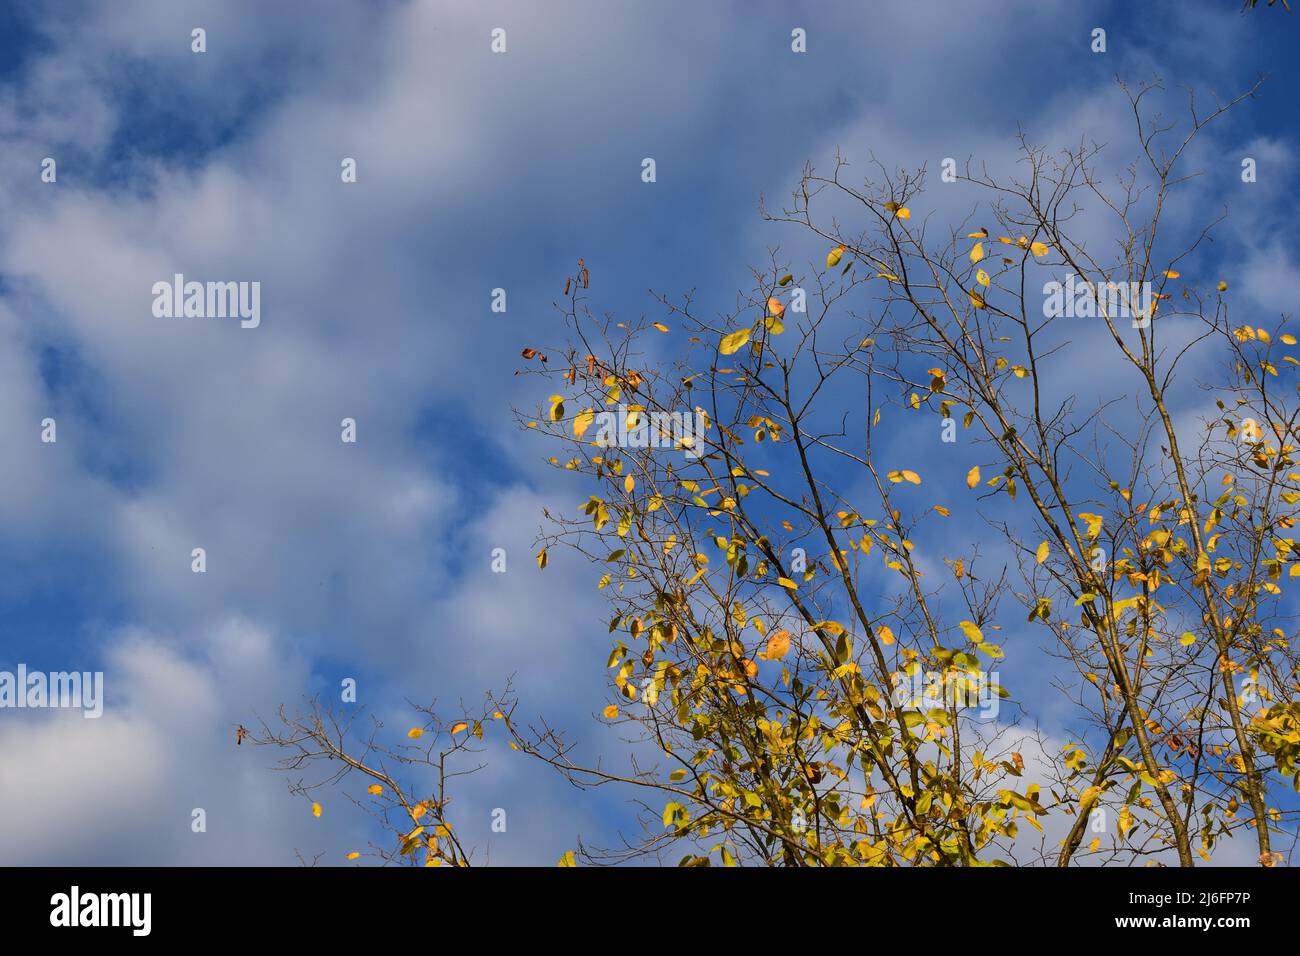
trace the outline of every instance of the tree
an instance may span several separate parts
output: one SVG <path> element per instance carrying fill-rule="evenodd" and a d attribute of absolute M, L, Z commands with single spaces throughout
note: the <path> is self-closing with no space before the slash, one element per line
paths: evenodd
<path fill-rule="evenodd" d="M 346 797 L 379 820 L 392 841 L 347 853 L 348 860 L 367 856 L 389 864 L 470 866 L 473 850 L 463 844 L 453 820 L 451 782 L 484 769 L 479 759 L 485 726 L 507 718 L 492 702 L 479 709 L 475 718 L 444 720 L 433 706 L 414 706 L 418 722 L 402 734 L 406 742 L 394 742 L 382 723 L 374 719 L 359 741 L 348 741 L 360 711 L 343 717 L 323 707 L 313 698 L 303 714 L 293 714 L 281 707 L 276 728 L 262 721 L 259 732 L 246 734 L 254 744 L 275 746 L 288 752 L 280 761 L 280 770 L 294 774 L 304 771 L 289 783 L 290 792 L 307 800 L 314 816 L 324 811 L 316 795 L 330 792 L 352 777 L 365 782 L 365 796 L 350 794 Z M 470 712 L 462 703 L 460 712 Z"/>
<path fill-rule="evenodd" d="M 644 835 L 616 851 L 579 847 L 575 858 L 598 863 L 674 853 L 686 865 L 961 865 L 1208 860 L 1227 835 L 1251 839 L 1264 866 L 1280 862 L 1273 835 L 1293 833 L 1300 710 L 1283 587 L 1300 572 L 1292 536 L 1300 485 L 1293 458 L 1296 421 L 1290 332 L 1230 321 L 1227 282 L 1179 269 L 1203 264 L 1213 222 L 1180 246 L 1163 226 L 1186 187 L 1188 147 L 1205 128 L 1254 91 L 1202 114 L 1192 98 L 1183 131 L 1154 119 L 1146 103 L 1163 90 L 1156 82 L 1126 92 L 1137 128 L 1137 159 L 1112 187 L 1096 172 L 1103 148 L 1087 143 L 1055 154 L 1021 139 L 1024 176 L 1002 180 L 970 165 L 957 177 L 988 197 L 968 221 L 932 229 L 923 169 L 852 183 L 842 158 L 827 176 L 809 166 L 785 208 L 763 214 L 826 243 L 826 261 L 797 276 L 775 251 L 727 317 L 699 316 L 693 297 L 658 296 L 663 320 L 621 323 L 591 311 L 586 264 L 564 284 L 569 345 L 523 350 L 529 373 L 548 379 L 549 400 L 520 422 L 558 447 L 549 462 L 581 479 L 586 497 L 575 514 L 550 515 L 537 565 L 564 547 L 593 562 L 612 607 L 611 699 L 603 713 L 635 742 L 626 772 L 578 764 L 564 734 L 518 722 L 508 697 L 492 704 L 516 749 L 552 765 L 579 786 L 626 785 L 644 794 Z M 1073 739 L 1062 743 L 1034 728 L 996 672 L 1035 635 L 1045 635 Z M 1216 411 L 1191 428 L 1178 368 L 1213 352 L 1224 369 L 1200 384 Z M 1052 377 L 1084 359 L 1111 375 L 1098 395 L 1057 395 Z M 968 544 L 943 530 L 960 508 L 995 534 Z M 947 475 L 919 471 L 923 441 L 946 447 Z"/>

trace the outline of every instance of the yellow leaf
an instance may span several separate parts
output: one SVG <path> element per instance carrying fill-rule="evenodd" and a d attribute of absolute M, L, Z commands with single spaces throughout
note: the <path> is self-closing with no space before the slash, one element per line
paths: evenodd
<path fill-rule="evenodd" d="M 319 803 L 313 802 L 311 806 L 311 811 L 312 815 L 318 818 L 320 817 L 322 812 L 322 808 Z"/>
<path fill-rule="evenodd" d="M 604 708 L 603 713 L 604 718 L 612 720 L 617 717 L 619 713 L 619 708 L 615 705 L 611 704 Z"/>
<path fill-rule="evenodd" d="M 1101 842 L 1100 837 L 1095 837 L 1090 843 L 1088 848 L 1090 852 L 1096 852 L 1100 848 Z"/>
<path fill-rule="evenodd" d="M 981 294 L 974 290 L 968 291 L 968 296 L 971 303 L 976 309 L 987 309 L 987 303 Z"/>
<path fill-rule="evenodd" d="M 564 409 L 563 397 L 560 395 L 551 395 L 549 401 L 552 403 L 549 411 L 549 421 L 557 421 L 563 417 Z"/>
<path fill-rule="evenodd" d="M 1087 527 L 1087 535 L 1090 539 L 1095 538 L 1099 535 L 1104 520 L 1102 516 L 1092 513 L 1080 512 L 1076 517 L 1086 523 Z"/>
<path fill-rule="evenodd" d="M 721 342 L 719 349 L 720 353 L 724 355 L 730 355 L 735 353 L 749 341 L 752 331 L 751 329 L 747 328 L 732 333 L 724 337 Z"/>
<path fill-rule="evenodd" d="M 354 851 L 347 854 L 346 859 L 353 860 L 359 858 L 361 854 L 356 851 Z"/>
<path fill-rule="evenodd" d="M 846 247 L 843 245 L 839 245 L 831 250 L 827 255 L 826 262 L 828 268 L 833 268 L 839 264 Z"/>
<path fill-rule="evenodd" d="M 886 625 L 879 625 L 876 632 L 878 640 L 885 646 L 893 645 L 896 640 L 891 628 Z"/>
<path fill-rule="evenodd" d="M 543 547 L 536 556 L 536 562 L 539 569 L 544 569 L 548 563 L 548 555 L 547 550 Z"/>
<path fill-rule="evenodd" d="M 774 632 L 769 638 L 766 650 L 766 660 L 780 660 L 789 652 L 791 633 L 787 630 L 782 629 Z"/>
<path fill-rule="evenodd" d="M 378 784 L 372 784 L 367 788 L 367 792 L 372 795 L 377 795 L 382 794 L 384 789 L 382 785 Z"/>
<path fill-rule="evenodd" d="M 1049 544 L 1045 539 L 1038 547 L 1036 551 L 1036 559 L 1038 564 L 1043 564 L 1047 559 L 1050 553 Z"/>
<path fill-rule="evenodd" d="M 794 590 L 798 588 L 798 584 L 789 578 L 783 577 L 779 577 L 777 581 L 778 585 L 791 590 Z"/>
<path fill-rule="evenodd" d="M 897 218 L 905 220 L 909 219 L 911 215 L 910 210 L 906 207 L 900 207 L 894 212 Z"/>
<path fill-rule="evenodd" d="M 770 314 L 778 317 L 782 315 L 785 310 L 785 306 L 776 297 L 770 297 L 767 301 L 767 309 Z"/>
<path fill-rule="evenodd" d="M 979 284 L 986 287 L 990 286 L 990 277 L 986 271 L 982 269 L 978 269 L 976 275 L 976 279 Z"/>
<path fill-rule="evenodd" d="M 1035 242 L 1030 246 L 1031 252 L 1034 256 L 1039 257 L 1046 255 L 1050 251 L 1050 247 L 1043 243 L 1039 242 Z"/>
<path fill-rule="evenodd" d="M 625 477 L 623 485 L 625 492 L 630 494 L 635 489 L 635 480 L 633 475 L 629 474 Z"/>
<path fill-rule="evenodd" d="M 468 728 L 468 722 L 461 721 L 456 723 L 451 728 L 449 733 L 454 734 L 464 731 Z"/>
<path fill-rule="evenodd" d="M 968 639 L 973 643 L 982 643 L 982 631 L 975 623 L 967 620 L 959 621 L 959 627 Z"/>
<path fill-rule="evenodd" d="M 595 412 L 591 409 L 585 409 L 574 418 L 573 426 L 575 438 L 581 438 L 595 420 Z"/>
<path fill-rule="evenodd" d="M 1217 286 L 1217 290 L 1220 292 L 1228 291 L 1228 284 L 1224 281 L 1220 281 Z"/>
<path fill-rule="evenodd" d="M 981 476 L 979 467 L 978 465 L 971 468 L 967 474 L 966 481 L 968 488 L 974 488 L 979 484 Z"/>
<path fill-rule="evenodd" d="M 576 861 L 573 851 L 568 851 L 562 855 L 556 866 L 565 868 L 572 867 L 576 867 Z"/>
<path fill-rule="evenodd" d="M 1296 337 L 1289 333 L 1280 336 L 1280 341 L 1287 345 L 1295 345 L 1297 341 Z"/>
<path fill-rule="evenodd" d="M 1184 646 L 1188 646 L 1196 642 L 1196 636 L 1190 632 L 1184 632 L 1181 636 L 1179 640 L 1180 645 Z"/>
<path fill-rule="evenodd" d="M 407 733 L 408 738 L 413 739 L 418 739 L 423 736 L 424 732 L 422 728 L 416 727 L 412 727 Z"/>
<path fill-rule="evenodd" d="M 1174 270 L 1167 270 L 1164 272 L 1164 276 L 1169 279 L 1176 279 L 1181 277 L 1181 273 Z"/>
<path fill-rule="evenodd" d="M 1121 837 L 1125 836 L 1133 824 L 1133 816 L 1129 806 L 1124 806 L 1119 813 L 1117 821 L 1117 827 Z"/>
<path fill-rule="evenodd" d="M 982 260 L 985 255 L 984 248 L 982 242 L 976 242 L 970 251 L 969 256 L 971 262 L 976 263 Z"/>
<path fill-rule="evenodd" d="M 653 325 L 654 328 L 662 332 L 667 333 L 669 330 L 667 326 L 659 322 L 655 322 Z"/>

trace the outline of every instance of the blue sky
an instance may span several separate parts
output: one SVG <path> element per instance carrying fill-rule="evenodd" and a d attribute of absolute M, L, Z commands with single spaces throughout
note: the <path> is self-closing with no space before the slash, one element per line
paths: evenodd
<path fill-rule="evenodd" d="M 234 724 L 357 677 L 363 702 L 396 728 L 408 725 L 403 699 L 474 700 L 512 674 L 524 709 L 577 731 L 584 753 L 612 752 L 619 744 L 589 716 L 604 706 L 605 614 L 586 567 L 557 556 L 543 579 L 530 564 L 543 506 L 571 506 L 579 491 L 540 465 L 545 449 L 516 430 L 509 408 L 535 404 L 534 383 L 514 377 L 520 347 L 562 337 L 554 304 L 565 274 L 584 256 L 602 309 L 630 317 L 655 311 L 649 291 L 698 291 L 703 312 L 727 309 L 771 246 L 800 262 L 826 251 L 795 230 L 760 221 L 759 195 L 781 200 L 807 160 L 825 166 L 836 153 L 934 169 L 945 155 L 1009 164 L 1018 127 L 1054 147 L 1093 137 L 1126 158 L 1132 132 L 1113 75 L 1234 95 L 1268 72 L 1263 92 L 1215 130 L 1202 151 L 1205 211 L 1232 210 L 1210 261 L 1241 281 L 1241 304 L 1272 318 L 1291 307 L 1296 289 L 1296 18 L 1274 9 L 1239 17 L 1236 3 L 677 3 L 189 2 L 43 3 L 2 0 L 0 13 L 0 297 L 0 668 L 104 670 L 109 701 L 105 717 L 0 711 L 0 863 L 293 863 L 295 849 L 331 862 L 375 834 L 341 802 L 313 820 L 262 751 L 233 747 Z M 580 836 L 599 843 L 632 819 L 621 793 L 579 794 L 546 770 L 496 748 L 460 799 L 484 861 L 551 863 Z M 150 287 L 174 275 L 262 282 L 262 326 L 154 320 Z M 1240 189 L 1237 156 L 1259 157 L 1259 183 Z M 1082 363 L 1069 387 L 1085 388 L 1105 371 Z M 358 420 L 358 444 L 338 442 L 341 418 Z M 1051 700 L 1025 702 L 1054 734 Z M 511 571 L 490 573 L 491 548 L 506 547 Z M 39 443 L 39 422 L 57 418 L 58 444 Z M 506 834 L 488 832 L 493 807 L 509 811 Z M 209 572 L 191 574 L 190 550 L 207 549 Z M 808 53 L 790 53 L 792 28 L 807 29 Z M 1105 27 L 1109 51 L 1090 53 L 1089 32 Z M 358 160 L 358 183 L 340 182 L 342 158 Z M 191 808 L 207 810 L 208 833 L 190 832 Z M 57 159 L 58 183 L 40 181 L 42 158 Z M 508 31 L 504 56 L 488 49 L 494 27 Z M 207 53 L 190 52 L 192 28 L 207 30 Z M 489 311 L 495 287 L 508 291 L 507 313 Z M 645 156 L 657 160 L 657 183 L 639 180 Z"/>

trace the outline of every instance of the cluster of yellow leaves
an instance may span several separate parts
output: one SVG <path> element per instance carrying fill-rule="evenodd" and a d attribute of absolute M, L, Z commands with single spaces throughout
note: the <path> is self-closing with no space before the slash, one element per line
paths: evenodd
<path fill-rule="evenodd" d="M 1077 516 L 1078 520 L 1086 523 L 1086 536 L 1090 539 L 1094 539 L 1098 537 L 1100 533 L 1103 521 L 1103 517 L 1094 513 L 1080 512 Z"/>
<path fill-rule="evenodd" d="M 1010 237 L 998 237 L 1001 243 L 1029 249 L 1035 257 L 1045 256 L 1050 250 L 1049 246 L 1040 242 L 1030 242 L 1027 237 L 1022 236 L 1013 241 Z M 973 265 L 985 259 L 987 253 L 982 241 L 976 241 L 969 251 L 969 260 Z M 976 287 L 968 290 L 968 298 L 975 309 L 982 310 L 987 308 L 987 302 L 983 294 Z M 987 289 L 992 282 L 988 272 L 981 268 L 976 271 L 975 279 L 978 285 Z M 981 240 L 989 235 L 987 229 L 983 229 L 970 233 L 966 237 Z"/>
<path fill-rule="evenodd" d="M 1009 237 L 1003 236 L 999 237 L 999 242 L 1006 245 L 1012 245 L 1022 249 L 1029 249 L 1034 257 L 1043 257 L 1050 251 L 1051 247 L 1041 242 L 1031 242 L 1027 237 L 1022 235 L 1013 240 Z"/>
<path fill-rule="evenodd" d="M 887 473 L 888 480 L 893 483 L 900 483 L 905 481 L 912 484 L 917 485 L 921 485 L 921 478 L 915 471 L 905 470 L 894 470 Z"/>

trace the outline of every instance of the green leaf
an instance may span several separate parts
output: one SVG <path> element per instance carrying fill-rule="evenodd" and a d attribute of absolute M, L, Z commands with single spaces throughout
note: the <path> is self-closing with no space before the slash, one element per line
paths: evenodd
<path fill-rule="evenodd" d="M 665 827 L 672 827 L 679 816 L 685 818 L 685 808 L 681 803 L 671 802 L 665 806 L 662 817 L 662 822 Z"/>

